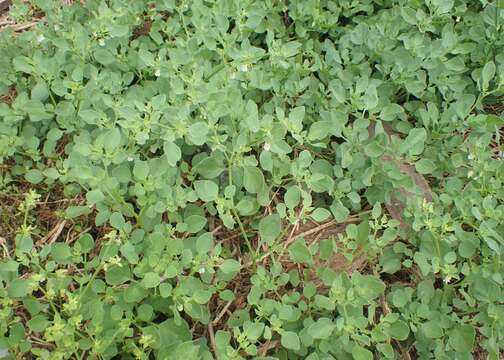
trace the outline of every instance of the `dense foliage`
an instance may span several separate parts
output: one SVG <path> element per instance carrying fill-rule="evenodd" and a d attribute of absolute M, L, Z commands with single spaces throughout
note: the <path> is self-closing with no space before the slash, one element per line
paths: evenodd
<path fill-rule="evenodd" d="M 0 33 L 0 196 L 3 205 L 0 215 L 0 353 L 15 358 L 66 359 L 350 359 L 397 358 L 442 359 L 498 358 L 504 346 L 503 262 L 504 242 L 504 171 L 500 129 L 504 126 L 504 1 L 477 0 L 159 0 L 155 1 L 93 0 L 63 6 L 60 1 L 36 0 L 30 2 L 14 1 L 9 17 L 19 22 L 42 16 L 36 27 L 20 33 L 6 26 Z"/>

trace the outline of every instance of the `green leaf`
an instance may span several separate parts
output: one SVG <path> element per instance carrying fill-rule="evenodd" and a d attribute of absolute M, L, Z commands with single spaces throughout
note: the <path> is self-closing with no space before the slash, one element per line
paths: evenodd
<path fill-rule="evenodd" d="M 340 200 L 335 200 L 331 206 L 330 209 L 336 220 L 336 221 L 340 222 L 344 222 L 347 218 L 349 216 L 350 212 L 341 202 Z"/>
<path fill-rule="evenodd" d="M 172 292 L 173 289 L 171 284 L 166 282 L 159 284 L 159 288 L 160 296 L 163 298 L 167 298 L 171 296 Z"/>
<path fill-rule="evenodd" d="M 250 131 L 254 132 L 258 131 L 260 127 L 259 124 L 259 120 L 257 104 L 251 100 L 248 100 L 245 109 L 245 122 Z"/>
<path fill-rule="evenodd" d="M 25 175 L 25 179 L 29 182 L 33 184 L 37 184 L 41 182 L 44 178 L 43 174 L 40 170 L 34 169 L 27 171 Z"/>
<path fill-rule="evenodd" d="M 297 240 L 289 247 L 289 252 L 291 259 L 297 263 L 311 263 L 312 261 L 312 256 L 303 238 L 301 238 Z"/>
<path fill-rule="evenodd" d="M 439 324 L 439 322 L 435 320 L 431 320 L 421 324 L 421 329 L 423 333 L 427 338 L 433 338 L 431 339 L 440 338 L 443 336 L 443 331 Z"/>
<path fill-rule="evenodd" d="M 218 161 L 215 157 L 207 157 L 200 161 L 193 167 L 193 171 L 200 175 L 204 178 L 208 179 L 212 179 L 217 177 L 224 171 L 224 167 L 222 162 Z"/>
<path fill-rule="evenodd" d="M 391 121 L 398 117 L 400 115 L 404 113 L 404 110 L 400 105 L 396 104 L 387 104 L 381 111 L 379 116 L 381 120 L 386 121 Z"/>
<path fill-rule="evenodd" d="M 225 274 L 230 274 L 238 272 L 241 268 L 241 264 L 237 261 L 233 259 L 227 259 L 220 265 L 219 269 Z"/>
<path fill-rule="evenodd" d="M 319 318 L 315 323 L 311 324 L 308 328 L 308 332 L 311 337 L 315 339 L 326 339 L 330 337 L 332 333 L 336 326 L 330 319 L 326 318 Z"/>
<path fill-rule="evenodd" d="M 199 198 L 204 201 L 207 202 L 213 201 L 217 199 L 218 197 L 218 193 L 219 189 L 217 184 L 215 182 L 208 180 L 199 180 L 194 182 L 194 187 Z"/>
<path fill-rule="evenodd" d="M 298 336 L 296 333 L 289 331 L 284 331 L 281 336 L 281 345 L 286 348 L 292 350 L 296 351 L 300 349 L 300 341 Z"/>
<path fill-rule="evenodd" d="M 303 122 L 305 115 L 305 111 L 306 111 L 304 106 L 298 106 L 300 107 L 293 108 L 289 114 L 289 124 L 293 132 L 300 132 L 303 126 Z"/>
<path fill-rule="evenodd" d="M 160 277 L 157 273 L 151 272 L 147 272 L 141 282 L 142 286 L 147 289 L 157 287 L 160 283 Z"/>
<path fill-rule="evenodd" d="M 410 330 L 408 324 L 401 320 L 398 320 L 390 325 L 387 331 L 390 336 L 395 339 L 402 341 L 406 340 L 408 338 Z"/>
<path fill-rule="evenodd" d="M 410 131 L 407 137 L 403 140 L 402 151 L 404 153 L 408 152 L 411 155 L 418 155 L 422 153 L 424 149 L 424 144 L 427 137 L 427 131 L 423 128 L 414 128 L 410 130 Z"/>
<path fill-rule="evenodd" d="M 122 255 L 127 259 L 130 264 L 137 264 L 139 260 L 139 256 L 134 245 L 131 242 L 127 241 L 121 246 L 120 250 Z"/>
<path fill-rule="evenodd" d="M 377 106 L 379 101 L 377 91 L 375 86 L 369 86 L 366 90 L 365 95 L 364 93 L 363 99 L 365 106 L 366 110 L 372 110 Z"/>
<path fill-rule="evenodd" d="M 377 140 L 372 140 L 370 143 L 365 146 L 364 151 L 366 155 L 373 158 L 381 156 L 383 154 L 384 150 L 383 146 L 380 145 Z"/>
<path fill-rule="evenodd" d="M 281 220 L 278 214 L 273 214 L 262 218 L 259 223 L 259 233 L 262 240 L 267 243 L 270 244 L 280 235 L 281 231 Z"/>
<path fill-rule="evenodd" d="M 101 190 L 97 189 L 96 190 L 92 190 L 87 192 L 86 197 L 86 199 L 89 204 L 94 204 L 98 203 L 104 199 L 105 197 Z"/>
<path fill-rule="evenodd" d="M 412 25 L 416 25 L 417 23 L 417 19 L 415 10 L 409 7 L 401 7 L 401 15 L 404 20 L 409 24 Z"/>
<path fill-rule="evenodd" d="M 118 230 L 123 230 L 126 224 L 125 220 L 122 214 L 118 212 L 114 212 L 110 217 L 110 222 L 111 226 Z"/>
<path fill-rule="evenodd" d="M 373 276 L 369 275 L 362 275 L 358 273 L 354 273 L 352 277 L 352 282 L 355 284 L 357 293 L 364 299 L 367 301 L 371 301 L 377 298 L 385 291 L 386 285 L 379 279 Z"/>
<path fill-rule="evenodd" d="M 196 249 L 199 254 L 201 254 L 209 252 L 213 247 L 214 242 L 213 238 L 213 234 L 211 232 L 207 232 L 198 237 L 196 241 Z"/>
<path fill-rule="evenodd" d="M 207 140 L 207 135 L 209 130 L 207 124 L 202 122 L 196 122 L 189 127 L 188 133 L 188 137 L 190 141 L 194 144 L 198 146 L 203 145 Z"/>
<path fill-rule="evenodd" d="M 264 176 L 260 170 L 256 167 L 248 166 L 244 168 L 244 180 L 243 184 L 246 190 L 250 193 L 255 194 L 260 192 L 265 186 Z"/>
<path fill-rule="evenodd" d="M 173 142 L 169 141 L 165 141 L 163 147 L 164 153 L 170 166 L 174 167 L 181 158 L 181 151 L 179 147 Z"/>
<path fill-rule="evenodd" d="M 475 330 L 473 326 L 466 324 L 456 325 L 454 329 L 449 332 L 449 336 L 448 341 L 454 350 L 460 353 L 469 353 L 473 350 L 475 337 Z"/>
<path fill-rule="evenodd" d="M 43 332 L 49 325 L 50 327 L 50 322 L 47 318 L 46 316 L 40 314 L 31 318 L 27 323 L 27 324 L 31 331 L 38 332 Z"/>
<path fill-rule="evenodd" d="M 299 204 L 301 196 L 301 193 L 298 187 L 298 186 L 295 185 L 290 187 L 287 191 L 284 196 L 284 200 L 286 205 L 289 209 L 293 209 L 294 208 Z"/>
<path fill-rule="evenodd" d="M 72 254 L 69 246 L 65 243 L 55 243 L 52 245 L 51 252 L 52 256 L 55 261 L 61 262 L 66 260 L 70 258 Z"/>
<path fill-rule="evenodd" d="M 150 67 L 154 65 L 154 58 L 153 54 L 149 51 L 143 48 L 139 50 L 138 54 L 140 58 L 144 65 Z"/>
<path fill-rule="evenodd" d="M 433 172 L 436 168 L 436 164 L 431 160 L 426 158 L 424 158 L 419 160 L 419 161 L 415 163 L 415 169 L 421 174 L 429 174 Z"/>
<path fill-rule="evenodd" d="M 105 66 L 113 64 L 116 60 L 115 56 L 108 50 L 106 49 L 98 49 L 94 52 L 94 56 L 96 60 L 96 61 Z"/>
<path fill-rule="evenodd" d="M 132 284 L 124 290 L 124 299 L 126 303 L 136 303 L 140 301 L 145 298 L 148 294 L 146 293 L 145 289 L 140 286 L 136 284 Z"/>
<path fill-rule="evenodd" d="M 490 81 L 494 78 L 496 71 L 496 67 L 493 61 L 489 61 L 491 62 L 487 62 L 483 68 L 481 77 L 482 76 L 481 85 L 483 92 L 486 92 L 488 89 Z"/>
<path fill-rule="evenodd" d="M 133 175 L 139 180 L 144 180 L 148 177 L 150 170 L 149 165 L 147 161 L 136 161 L 134 166 L 133 169 Z"/>
<path fill-rule="evenodd" d="M 14 298 L 20 298 L 25 296 L 31 293 L 30 281 L 28 280 L 21 279 L 17 278 L 17 279 L 12 280 L 8 286 L 7 293 L 9 297 Z"/>
<path fill-rule="evenodd" d="M 187 227 L 186 231 L 190 233 L 196 233 L 200 231 L 204 228 L 207 223 L 207 219 L 205 217 L 198 215 L 189 215 L 184 221 L 186 225 L 187 223 Z"/>
<path fill-rule="evenodd" d="M 331 212 L 328 210 L 324 208 L 318 208 L 314 210 L 311 215 L 312 219 L 318 222 L 321 222 L 326 220 L 331 216 Z"/>
<path fill-rule="evenodd" d="M 355 345 L 352 349 L 352 355 L 354 360 L 373 360 L 373 353 L 370 351 L 359 345 Z"/>
<path fill-rule="evenodd" d="M 84 206 L 70 206 L 70 207 L 66 209 L 65 213 L 67 218 L 71 218 L 70 219 L 89 214 L 91 211 L 90 207 Z"/>

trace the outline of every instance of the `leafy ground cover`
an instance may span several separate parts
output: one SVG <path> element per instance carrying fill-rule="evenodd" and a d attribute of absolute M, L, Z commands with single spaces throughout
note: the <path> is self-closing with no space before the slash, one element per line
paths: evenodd
<path fill-rule="evenodd" d="M 51 1 L 16 1 L 0 19 L 0 357 L 54 359 L 439 359 L 499 359 L 504 345 L 503 263 L 504 235 L 503 97 L 504 93 L 504 1 L 478 0 L 265 0 Z"/>

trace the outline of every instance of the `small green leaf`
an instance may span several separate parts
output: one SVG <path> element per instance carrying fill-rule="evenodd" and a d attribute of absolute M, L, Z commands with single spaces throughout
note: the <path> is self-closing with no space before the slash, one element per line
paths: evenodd
<path fill-rule="evenodd" d="M 194 187 L 199 198 L 204 201 L 207 202 L 213 201 L 217 199 L 218 197 L 218 193 L 219 189 L 217 184 L 215 182 L 208 180 L 199 180 L 194 182 Z"/>
<path fill-rule="evenodd" d="M 118 230 L 123 230 L 125 226 L 126 223 L 124 218 L 122 214 L 118 212 L 114 212 L 110 217 L 110 222 L 111 226 Z"/>
<path fill-rule="evenodd" d="M 141 282 L 142 286 L 147 289 L 157 287 L 160 283 L 160 277 L 157 273 L 151 272 L 147 272 Z"/>
<path fill-rule="evenodd" d="M 487 62 L 483 68 L 482 73 L 482 85 L 481 85 L 483 92 L 486 92 L 488 89 L 490 81 L 492 80 L 495 75 L 496 71 L 496 67 L 493 61 L 489 61 L 491 62 Z"/>
<path fill-rule="evenodd" d="M 198 215 L 190 215 L 185 219 L 184 223 L 188 225 L 186 231 L 190 233 L 196 233 L 200 231 L 204 228 L 207 223 L 207 219 L 205 217 Z"/>
<path fill-rule="evenodd" d="M 9 285 L 7 291 L 8 296 L 12 298 L 18 298 L 23 297 L 31 293 L 30 281 L 28 280 L 16 278 L 16 279 L 12 280 Z"/>
<path fill-rule="evenodd" d="M 462 353 L 468 354 L 473 350 L 475 337 L 475 330 L 473 326 L 466 324 L 460 325 L 455 325 L 455 327 L 449 334 L 448 342 L 457 352 Z"/>
<path fill-rule="evenodd" d="M 209 129 L 207 124 L 202 122 L 196 122 L 189 127 L 188 133 L 188 137 L 191 142 L 198 146 L 202 145 L 206 142 Z"/>
<path fill-rule="evenodd" d="M 42 181 L 44 177 L 42 172 L 41 171 L 36 169 L 32 169 L 32 170 L 27 171 L 25 175 L 25 179 L 29 182 L 33 184 L 37 184 L 41 182 Z"/>
<path fill-rule="evenodd" d="M 330 209 L 334 216 L 337 222 L 344 222 L 347 218 L 349 216 L 350 212 L 341 202 L 340 200 L 335 200 L 331 206 Z"/>
<path fill-rule="evenodd" d="M 359 345 L 355 345 L 352 349 L 352 355 L 354 360 L 373 360 L 373 353 L 370 351 Z"/>
<path fill-rule="evenodd" d="M 431 160 L 426 158 L 424 158 L 419 160 L 419 161 L 415 163 L 415 169 L 421 174 L 429 174 L 433 172 L 436 168 L 436 164 Z"/>
<path fill-rule="evenodd" d="M 262 218 L 259 223 L 259 233 L 263 241 L 270 244 L 277 238 L 281 231 L 281 220 L 278 214 L 273 214 Z"/>
<path fill-rule="evenodd" d="M 233 259 L 227 259 L 220 265 L 219 269 L 225 274 L 229 274 L 238 272 L 241 268 L 241 264 L 237 261 Z"/>
<path fill-rule="evenodd" d="M 424 144 L 427 137 L 427 131 L 423 128 L 414 128 L 410 130 L 410 131 L 407 137 L 403 140 L 402 151 L 404 153 L 408 152 L 411 155 L 418 155 L 422 153 L 424 148 Z"/>
<path fill-rule="evenodd" d="M 258 131 L 260 127 L 259 125 L 258 108 L 256 103 L 251 100 L 248 100 L 248 101 L 245 108 L 246 117 L 245 115 L 245 122 L 250 131 L 254 132 Z"/>
<path fill-rule="evenodd" d="M 248 166 L 244 168 L 244 186 L 246 190 L 250 193 L 254 194 L 258 193 L 265 187 L 265 183 L 263 174 L 258 167 L 254 167 Z"/>
<path fill-rule="evenodd" d="M 402 321 L 403 320 L 398 320 L 390 325 L 387 331 L 390 336 L 395 339 L 402 341 L 406 340 L 408 338 L 410 330 L 409 327 L 406 322 Z"/>
<path fill-rule="evenodd" d="M 181 158 L 181 151 L 179 147 L 173 142 L 169 141 L 165 141 L 163 147 L 164 153 L 170 166 L 174 167 Z"/>
<path fill-rule="evenodd" d="M 150 171 L 148 162 L 146 161 L 136 161 L 134 166 L 133 169 L 133 175 L 139 180 L 145 180 L 149 174 Z"/>
<path fill-rule="evenodd" d="M 297 263 L 311 263 L 312 261 L 312 256 L 303 238 L 301 238 L 297 240 L 289 247 L 289 253 L 291 258 Z"/>
<path fill-rule="evenodd" d="M 69 246 L 65 243 L 55 243 L 52 245 L 51 252 L 52 256 L 55 261 L 61 262 L 66 260 L 70 258 L 72 254 Z"/>
<path fill-rule="evenodd" d="M 50 324 L 46 316 L 40 314 L 31 318 L 27 323 L 30 329 L 31 330 L 35 332 L 43 332 Z"/>
<path fill-rule="evenodd" d="M 391 121 L 393 120 L 403 113 L 404 113 L 404 110 L 400 105 L 396 104 L 387 104 L 381 111 L 379 116 L 381 120 L 386 121 Z"/>
<path fill-rule="evenodd" d="M 443 335 L 443 331 L 439 324 L 439 322 L 434 320 L 433 320 L 425 322 L 421 325 L 421 329 L 424 334 L 427 338 L 433 338 L 433 339 L 442 337 Z"/>
<path fill-rule="evenodd" d="M 289 331 L 284 331 L 281 336 L 281 345 L 286 348 L 292 350 L 296 351 L 300 349 L 300 341 L 298 336 L 296 333 Z"/>
<path fill-rule="evenodd" d="M 319 318 L 317 321 L 308 327 L 308 331 L 309 335 L 315 339 L 326 339 L 330 337 L 332 333 L 336 326 L 329 318 Z"/>
<path fill-rule="evenodd" d="M 70 206 L 70 207 L 66 209 L 65 214 L 66 212 L 66 217 L 71 219 L 80 216 L 89 214 L 91 211 L 91 209 L 89 207 L 85 206 Z"/>
<path fill-rule="evenodd" d="M 287 191 L 284 196 L 284 201 L 286 205 L 289 209 L 293 209 L 294 208 L 299 204 L 300 200 L 301 193 L 298 187 L 298 186 L 295 185 L 290 187 Z"/>
<path fill-rule="evenodd" d="M 314 210 L 311 215 L 312 219 L 318 222 L 321 222 L 326 220 L 331 216 L 331 212 L 328 210 L 324 208 L 318 208 Z"/>
<path fill-rule="evenodd" d="M 99 189 L 95 189 L 97 190 L 92 190 L 86 193 L 86 199 L 89 204 L 95 204 L 103 200 L 105 196 L 104 195 Z"/>
<path fill-rule="evenodd" d="M 363 148 L 366 155 L 372 158 L 375 158 L 381 156 L 385 150 L 382 145 L 380 145 L 378 141 L 374 140 L 373 140 Z"/>
<path fill-rule="evenodd" d="M 208 252 L 212 249 L 213 245 L 213 235 L 211 232 L 207 232 L 198 237 L 196 241 L 196 249 L 199 254 L 207 253 Z"/>

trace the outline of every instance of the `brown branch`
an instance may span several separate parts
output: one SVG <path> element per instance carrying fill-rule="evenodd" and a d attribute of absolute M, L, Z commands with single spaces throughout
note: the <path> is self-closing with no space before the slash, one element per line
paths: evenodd
<path fill-rule="evenodd" d="M 226 313 L 229 308 L 233 302 L 235 300 L 229 300 L 224 307 L 219 313 L 216 318 L 211 322 L 216 325 Z"/>
<path fill-rule="evenodd" d="M 214 354 L 215 359 L 219 360 L 219 358 L 216 344 L 214 332 L 212 322 L 209 322 L 208 327 L 208 331 L 210 339 L 211 346 Z"/>

